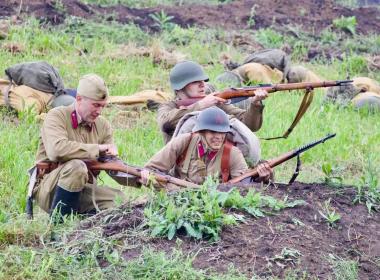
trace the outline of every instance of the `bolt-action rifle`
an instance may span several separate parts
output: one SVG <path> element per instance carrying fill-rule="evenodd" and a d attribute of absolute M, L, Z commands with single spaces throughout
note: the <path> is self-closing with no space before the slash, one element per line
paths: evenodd
<path fill-rule="evenodd" d="M 280 91 L 293 90 L 299 90 L 303 89 L 307 91 L 306 92 L 300 105 L 297 113 L 292 123 L 285 133 L 281 136 L 277 137 L 263 138 L 267 140 L 283 138 L 287 138 L 302 117 L 309 107 L 313 99 L 313 89 L 318 88 L 339 86 L 343 86 L 353 82 L 352 80 L 339 80 L 335 81 L 308 82 L 298 83 L 270 84 L 262 84 L 255 86 L 251 86 L 236 88 L 229 88 L 221 91 L 215 94 L 215 96 L 228 100 L 233 104 L 239 102 L 255 95 L 255 91 L 259 89 L 265 90 L 269 93 Z M 206 96 L 200 96 L 182 100 L 176 100 L 177 107 L 186 106 L 192 105 Z"/>
<path fill-rule="evenodd" d="M 340 86 L 348 84 L 353 82 L 353 80 L 339 80 L 335 81 L 308 82 L 296 83 L 270 84 L 262 84 L 255 86 L 250 86 L 235 88 L 228 88 L 216 93 L 215 96 L 228 100 L 231 100 L 231 104 L 239 102 L 250 97 L 254 96 L 256 90 L 261 89 L 265 90 L 269 93 L 280 91 L 293 90 L 299 90 L 304 89 L 310 91 L 316 88 L 329 87 Z M 200 100 L 206 96 L 199 96 L 176 101 L 177 106 L 187 106 L 191 105 Z"/>
<path fill-rule="evenodd" d="M 116 158 L 103 158 L 101 157 L 97 160 L 84 160 L 85 163 L 88 169 L 92 171 L 102 171 L 100 170 L 109 171 L 117 171 L 129 174 L 135 176 L 139 178 L 141 177 L 141 172 L 144 168 L 131 166 L 125 163 L 121 160 Z M 156 172 L 149 170 L 150 175 L 159 183 L 166 184 L 171 183 L 183 188 L 200 188 L 200 186 L 191 182 L 173 177 L 169 175 Z"/>
<path fill-rule="evenodd" d="M 294 173 L 292 178 L 289 183 L 290 184 L 295 180 L 298 174 L 300 163 L 299 155 L 309 149 L 319 144 L 323 143 L 327 140 L 332 138 L 336 136 L 335 132 L 334 134 L 329 134 L 326 136 L 320 139 L 294 150 L 288 152 L 278 157 L 268 160 L 268 165 L 272 168 L 281 164 L 284 162 L 289 160 L 295 157 L 298 159 L 296 172 Z M 251 178 L 253 179 L 258 177 L 259 176 L 258 172 L 256 168 L 254 168 L 240 176 L 234 178 L 228 181 L 226 184 L 232 184 L 240 182 L 247 178 Z"/>

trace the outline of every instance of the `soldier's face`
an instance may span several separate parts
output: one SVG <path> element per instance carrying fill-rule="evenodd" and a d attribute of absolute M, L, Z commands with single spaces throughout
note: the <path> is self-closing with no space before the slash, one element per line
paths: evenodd
<path fill-rule="evenodd" d="M 102 111 L 107 104 L 107 100 L 101 101 L 99 101 L 93 100 L 89 98 L 81 96 L 77 96 L 77 108 L 78 112 L 83 120 L 83 121 L 90 122 L 95 122 L 96 119 L 100 116 Z"/>
<path fill-rule="evenodd" d="M 227 133 L 220 132 L 216 132 L 208 130 L 206 130 L 202 132 L 208 145 L 212 150 L 219 150 L 222 146 L 225 140 L 226 134 Z"/>
<path fill-rule="evenodd" d="M 186 96 L 190 98 L 194 97 L 205 96 L 205 90 L 206 90 L 204 81 L 195 81 L 185 86 L 182 90 L 186 95 Z"/>

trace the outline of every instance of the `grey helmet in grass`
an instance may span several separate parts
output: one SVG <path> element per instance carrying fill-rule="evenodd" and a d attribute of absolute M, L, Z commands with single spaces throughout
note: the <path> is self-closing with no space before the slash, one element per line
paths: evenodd
<path fill-rule="evenodd" d="M 234 72 L 230 71 L 225 71 L 217 76 L 215 80 L 219 83 L 223 84 L 230 87 L 241 87 L 243 84 L 243 80 L 240 76 L 240 75 Z"/>
<path fill-rule="evenodd" d="M 66 106 L 70 105 L 75 102 L 76 99 L 72 96 L 67 94 L 62 94 L 57 97 L 55 97 L 51 104 L 52 109 L 53 108 L 61 106 Z"/>
<path fill-rule="evenodd" d="M 170 83 L 173 90 L 181 90 L 187 85 L 193 82 L 200 81 L 204 81 L 208 82 L 209 78 L 206 74 L 203 69 L 198 63 L 191 61 L 183 61 L 176 64 L 172 69 L 170 73 Z"/>
<path fill-rule="evenodd" d="M 231 128 L 230 127 L 230 122 L 228 116 L 224 111 L 217 107 L 213 106 L 204 110 L 199 114 L 195 127 L 193 128 L 193 132 L 196 132 L 204 130 L 209 130 L 215 132 L 220 132 L 225 133 L 230 132 Z"/>

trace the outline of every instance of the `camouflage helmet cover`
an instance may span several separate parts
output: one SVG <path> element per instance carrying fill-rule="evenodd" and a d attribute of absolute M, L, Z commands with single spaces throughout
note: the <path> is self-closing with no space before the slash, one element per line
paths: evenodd
<path fill-rule="evenodd" d="M 182 89 L 187 85 L 193 82 L 198 81 L 208 81 L 209 79 L 205 73 L 203 69 L 199 64 L 192 61 L 184 61 L 176 64 L 172 69 L 170 73 L 170 83 L 173 90 L 178 90 Z"/>
<path fill-rule="evenodd" d="M 195 126 L 193 129 L 193 132 L 197 132 L 203 130 L 210 130 L 210 131 L 226 133 L 230 131 L 230 124 L 228 116 L 224 111 L 219 108 L 215 106 L 203 110 L 199 115 Z"/>

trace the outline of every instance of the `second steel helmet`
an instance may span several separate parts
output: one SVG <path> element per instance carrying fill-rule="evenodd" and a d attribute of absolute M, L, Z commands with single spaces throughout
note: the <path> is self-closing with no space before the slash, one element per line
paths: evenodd
<path fill-rule="evenodd" d="M 196 124 L 194 128 L 193 127 L 193 132 L 197 132 L 203 130 L 208 130 L 216 132 L 221 132 L 226 133 L 230 131 L 230 124 L 228 116 L 224 111 L 219 108 L 215 106 L 213 106 L 202 111 L 198 116 Z"/>
<path fill-rule="evenodd" d="M 203 69 L 199 64 L 192 61 L 184 61 L 176 64 L 172 69 L 170 73 L 170 83 L 173 90 L 179 90 L 183 88 L 190 83 L 197 81 L 208 81 L 209 79 L 205 73 Z"/>
<path fill-rule="evenodd" d="M 66 106 L 70 105 L 75 102 L 76 99 L 70 95 L 64 94 L 62 94 L 56 97 L 55 97 L 51 104 L 52 109 L 53 108 L 61 106 Z"/>

